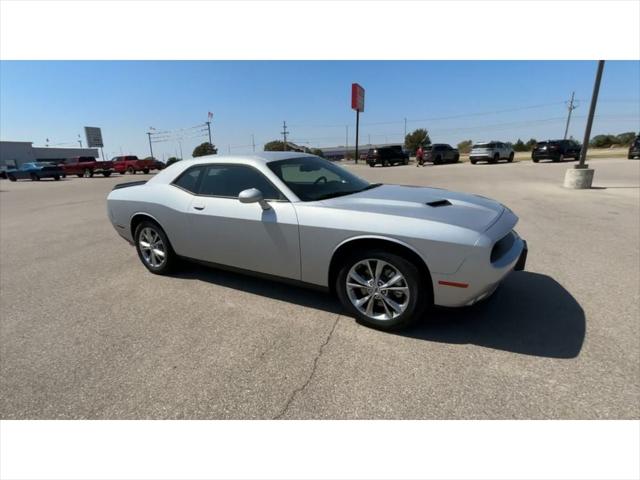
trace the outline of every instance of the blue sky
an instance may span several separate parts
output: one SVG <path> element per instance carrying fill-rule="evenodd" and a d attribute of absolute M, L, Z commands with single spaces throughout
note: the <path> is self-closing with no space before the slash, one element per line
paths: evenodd
<path fill-rule="evenodd" d="M 314 147 L 345 145 L 348 124 L 350 145 L 354 143 L 355 113 L 350 108 L 350 84 L 356 81 L 366 88 L 366 110 L 361 116 L 360 143 L 402 142 L 406 117 L 408 131 L 421 127 L 429 130 L 432 141 L 456 144 L 465 138 L 475 141 L 562 137 L 567 110 L 564 103 L 575 90 L 579 106 L 575 111 L 569 133 L 581 141 L 597 62 L 565 61 L 182 61 L 5 61 L 0 62 L 0 139 L 33 141 L 35 145 L 54 144 L 76 145 L 85 125 L 102 127 L 107 158 L 122 152 L 146 156 L 149 150 L 146 132 L 151 126 L 160 131 L 190 128 L 206 121 L 208 111 L 213 112 L 213 141 L 222 153 L 243 153 L 252 151 L 252 133 L 258 151 L 266 141 L 281 138 L 282 122 L 286 119 L 291 141 Z M 593 134 L 640 130 L 640 61 L 609 61 L 605 67 Z M 161 159 L 179 153 L 179 135 L 185 157 L 189 156 L 194 146 L 206 140 L 206 135 L 196 129 L 173 133 L 168 141 L 154 143 L 154 155 Z"/>

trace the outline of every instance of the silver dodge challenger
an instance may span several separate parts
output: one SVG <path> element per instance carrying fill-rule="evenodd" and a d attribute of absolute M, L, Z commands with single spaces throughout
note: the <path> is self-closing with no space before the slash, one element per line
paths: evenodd
<path fill-rule="evenodd" d="M 458 193 L 436 188 L 369 183 L 340 166 L 316 156 L 291 152 L 266 152 L 247 156 L 207 156 L 175 163 L 149 180 L 116 185 L 107 197 L 108 216 L 118 234 L 135 246 L 141 262 L 153 274 L 169 273 L 183 257 L 211 265 L 327 289 L 337 295 L 347 311 L 363 324 L 385 330 L 402 328 L 427 315 L 430 306 L 461 307 L 471 305 L 491 295 L 504 277 L 514 270 L 524 270 L 528 246 L 513 229 L 519 219 L 511 210 L 497 202 L 477 195 Z"/>

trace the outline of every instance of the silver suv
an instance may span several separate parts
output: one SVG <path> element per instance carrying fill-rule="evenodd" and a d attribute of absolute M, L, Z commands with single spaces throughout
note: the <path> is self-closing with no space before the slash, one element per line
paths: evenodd
<path fill-rule="evenodd" d="M 490 163 L 497 163 L 498 161 L 503 159 L 512 162 L 514 158 L 514 152 L 511 146 L 505 143 L 497 141 L 492 141 L 488 142 L 476 143 L 472 148 L 469 156 L 471 164 L 475 164 L 479 161 L 486 161 Z"/>

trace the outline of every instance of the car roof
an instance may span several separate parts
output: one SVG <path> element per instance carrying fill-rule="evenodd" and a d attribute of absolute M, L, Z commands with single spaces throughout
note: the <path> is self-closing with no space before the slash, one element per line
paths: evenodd
<path fill-rule="evenodd" d="M 169 183 L 175 176 L 189 168 L 194 166 L 212 163 L 219 163 L 242 164 L 255 166 L 259 168 L 269 163 L 274 161 L 306 157 L 311 158 L 317 158 L 317 156 L 299 152 L 260 152 L 260 153 L 241 155 L 210 155 L 187 159 L 176 162 L 155 175 L 149 181 L 149 183 Z"/>
<path fill-rule="evenodd" d="M 188 162 L 190 166 L 201 164 L 211 163 L 211 161 L 229 163 L 256 163 L 265 164 L 273 161 L 305 157 L 314 157 L 314 155 L 298 152 L 260 152 L 260 153 L 241 155 L 210 155 L 184 160 L 178 163 Z"/>

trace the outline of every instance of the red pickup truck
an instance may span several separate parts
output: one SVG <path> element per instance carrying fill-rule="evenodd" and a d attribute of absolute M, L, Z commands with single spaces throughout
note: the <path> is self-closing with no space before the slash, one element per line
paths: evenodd
<path fill-rule="evenodd" d="M 89 156 L 82 156 L 68 159 L 58 164 L 63 169 L 64 175 L 76 175 L 79 177 L 92 177 L 96 173 L 101 174 L 105 177 L 109 177 L 114 170 L 112 161 L 97 161 L 95 157 Z"/>
<path fill-rule="evenodd" d="M 146 174 L 151 170 L 156 168 L 154 160 L 150 159 L 149 160 L 145 159 L 143 160 L 134 155 L 127 155 L 125 156 L 119 156 L 112 159 L 113 166 L 115 171 L 120 174 L 128 173 L 135 174 L 136 172 L 141 171 Z"/>

